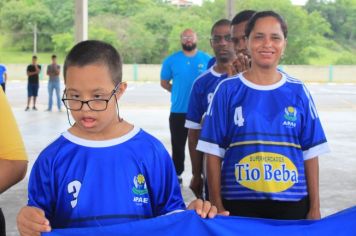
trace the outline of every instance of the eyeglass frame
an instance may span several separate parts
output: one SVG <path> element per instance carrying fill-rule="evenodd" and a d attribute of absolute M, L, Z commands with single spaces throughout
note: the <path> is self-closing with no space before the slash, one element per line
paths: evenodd
<path fill-rule="evenodd" d="M 120 83 L 116 85 L 116 86 L 111 93 L 110 97 L 107 99 L 92 99 L 86 100 L 70 99 L 65 98 L 66 93 L 66 89 L 64 90 L 63 95 L 61 100 L 64 105 L 66 108 L 67 109 L 73 111 L 78 111 L 82 110 L 84 104 L 87 104 L 88 108 L 92 111 L 104 111 L 107 109 L 108 105 L 108 103 L 115 94 L 117 91 L 121 83 Z M 106 103 L 105 108 L 100 110 L 92 109 L 92 107 L 88 104 L 92 101 L 105 101 Z M 79 109 L 72 109 L 67 106 L 65 101 L 74 101 L 81 102 L 81 105 Z"/>
<path fill-rule="evenodd" d="M 181 40 L 182 42 L 193 41 L 195 40 L 195 36 L 193 34 L 192 36 L 188 35 L 190 36 L 181 36 Z"/>
<path fill-rule="evenodd" d="M 211 43 L 217 44 L 222 42 L 223 39 L 227 42 L 229 43 L 233 41 L 232 40 L 231 34 L 228 34 L 224 35 L 213 35 L 210 39 Z"/>

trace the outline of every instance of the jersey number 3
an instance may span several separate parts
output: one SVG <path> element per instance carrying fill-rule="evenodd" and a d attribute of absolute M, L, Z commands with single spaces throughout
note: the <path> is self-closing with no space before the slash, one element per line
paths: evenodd
<path fill-rule="evenodd" d="M 77 204 L 77 200 L 81 186 L 81 183 L 79 181 L 75 180 L 75 181 L 70 182 L 67 187 L 68 193 L 73 195 L 73 201 L 72 199 L 71 204 L 72 208 L 74 208 Z"/>

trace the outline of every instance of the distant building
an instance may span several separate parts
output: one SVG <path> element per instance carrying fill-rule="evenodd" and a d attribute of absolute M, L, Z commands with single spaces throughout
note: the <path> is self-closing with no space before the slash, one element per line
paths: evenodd
<path fill-rule="evenodd" d="M 166 0 L 165 2 L 170 4 L 175 5 L 175 6 L 184 8 L 185 7 L 189 7 L 193 5 L 194 3 L 194 1 L 192 0 Z"/>

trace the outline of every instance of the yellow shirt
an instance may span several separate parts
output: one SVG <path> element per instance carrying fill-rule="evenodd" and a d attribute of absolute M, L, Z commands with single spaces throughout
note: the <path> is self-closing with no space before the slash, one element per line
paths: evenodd
<path fill-rule="evenodd" d="M 15 160 L 27 160 L 27 157 L 23 141 L 15 119 L 9 104 L 5 95 L 2 89 L 0 87 L 0 159 Z"/>

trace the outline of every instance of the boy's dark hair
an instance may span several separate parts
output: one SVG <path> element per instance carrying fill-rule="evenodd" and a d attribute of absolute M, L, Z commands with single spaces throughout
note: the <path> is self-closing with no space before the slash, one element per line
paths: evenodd
<path fill-rule="evenodd" d="M 261 18 L 268 17 L 274 17 L 280 24 L 284 37 L 285 38 L 287 38 L 288 28 L 287 30 L 287 25 L 285 21 L 282 16 L 277 13 L 273 11 L 260 11 L 262 12 L 258 12 L 251 17 L 248 22 L 245 29 L 245 34 L 248 38 L 253 29 L 257 20 Z"/>
<path fill-rule="evenodd" d="M 211 35 L 212 35 L 215 28 L 221 26 L 230 26 L 231 22 L 230 20 L 226 19 L 221 19 L 216 22 L 214 24 L 211 29 Z"/>
<path fill-rule="evenodd" d="M 57 57 L 54 53 L 51 58 L 53 58 L 51 59 L 57 58 Z"/>
<path fill-rule="evenodd" d="M 242 11 L 235 15 L 235 16 L 232 20 L 231 25 L 236 25 L 249 20 L 256 12 L 257 11 L 251 10 L 244 10 Z"/>
<path fill-rule="evenodd" d="M 32 59 L 37 59 L 37 57 L 38 56 L 34 55 L 33 54 Z"/>
<path fill-rule="evenodd" d="M 103 65 L 108 67 L 112 79 L 115 85 L 119 84 L 122 80 L 122 61 L 120 56 L 117 50 L 111 45 L 107 43 L 101 41 L 95 40 L 87 40 L 79 43 L 72 48 L 68 54 L 65 60 L 63 70 L 64 68 L 64 81 L 66 81 L 66 73 L 69 67 L 74 66 L 81 67 L 94 64 L 98 64 Z"/>

